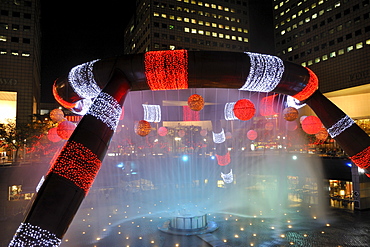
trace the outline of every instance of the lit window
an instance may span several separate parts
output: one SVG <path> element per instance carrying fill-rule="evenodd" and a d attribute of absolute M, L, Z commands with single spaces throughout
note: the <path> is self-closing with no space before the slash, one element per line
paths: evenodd
<path fill-rule="evenodd" d="M 190 32 L 190 28 L 186 27 L 184 28 L 184 32 Z"/>
<path fill-rule="evenodd" d="M 341 3 L 340 5 L 340 1 L 336 2 L 334 6 L 335 8 L 340 7 Z"/>
<path fill-rule="evenodd" d="M 169 45 L 169 49 L 171 50 L 175 50 L 175 46 L 173 45 Z"/>
<path fill-rule="evenodd" d="M 301 63 L 301 66 L 306 67 L 306 62 L 302 62 L 304 63 Z"/>
<path fill-rule="evenodd" d="M 210 31 L 206 31 L 205 33 L 208 37 L 209 35 L 210 37 L 211 33 Z"/>
<path fill-rule="evenodd" d="M 197 32 L 197 30 L 195 29 L 191 29 L 191 33 L 196 34 Z"/>
<path fill-rule="evenodd" d="M 236 28 L 235 27 L 231 27 L 232 32 L 233 31 L 236 31 Z"/>
<path fill-rule="evenodd" d="M 218 6 L 218 10 L 223 10 L 223 7 L 222 6 Z"/>
<path fill-rule="evenodd" d="M 216 23 L 212 23 L 212 27 L 217 27 L 217 24 Z"/>
<path fill-rule="evenodd" d="M 196 24 L 197 23 L 195 19 L 191 19 L 191 23 Z"/>
<path fill-rule="evenodd" d="M 189 3 L 189 0 L 184 0 L 185 3 Z"/>
<path fill-rule="evenodd" d="M 202 2 L 198 2 L 199 7 L 200 6 L 203 6 L 203 3 Z"/>
<path fill-rule="evenodd" d="M 18 50 L 12 50 L 11 53 L 11 55 L 16 56 L 20 55 L 19 54 Z"/>
<path fill-rule="evenodd" d="M 326 12 L 324 10 L 320 10 L 319 13 L 320 16 L 324 14 Z"/>
<path fill-rule="evenodd" d="M 286 31 L 284 30 L 282 30 L 281 33 L 281 35 L 284 35 Z"/>
<path fill-rule="evenodd" d="M 206 7 L 210 7 L 210 4 L 209 3 L 205 3 L 204 6 Z"/>
<path fill-rule="evenodd" d="M 216 32 L 212 32 L 212 36 L 215 37 L 217 37 L 217 33 Z"/>
<path fill-rule="evenodd" d="M 7 41 L 7 37 L 2 35 L 0 35 L 0 42 L 6 42 Z"/>
<path fill-rule="evenodd" d="M 219 24 L 218 27 L 219 28 L 223 29 L 225 27 L 221 24 Z"/>
<path fill-rule="evenodd" d="M 249 39 L 248 38 L 244 38 L 244 42 L 249 42 Z"/>
<path fill-rule="evenodd" d="M 330 58 L 336 57 L 336 52 L 331 52 L 330 54 Z"/>
<path fill-rule="evenodd" d="M 198 21 L 199 26 L 200 25 L 204 25 L 204 23 L 201 19 L 200 21 Z"/>
<path fill-rule="evenodd" d="M 230 35 L 225 35 L 226 40 L 227 39 L 230 39 Z"/>
<path fill-rule="evenodd" d="M 308 61 L 308 66 L 312 65 L 313 63 L 313 61 L 311 60 Z"/>
<path fill-rule="evenodd" d="M 274 9 L 277 10 L 279 6 L 277 4 L 276 6 L 275 4 Z"/>
<path fill-rule="evenodd" d="M 289 52 L 293 51 L 293 48 L 292 47 L 288 47 L 287 51 Z"/>
<path fill-rule="evenodd" d="M 322 58 L 323 62 L 324 61 L 328 60 L 328 56 L 327 55 L 323 55 Z"/>
<path fill-rule="evenodd" d="M 172 21 L 173 19 L 174 21 L 175 17 L 174 15 L 170 15 L 169 17 Z"/>
<path fill-rule="evenodd" d="M 155 12 L 152 14 L 156 17 L 160 16 L 159 15 L 159 13 Z"/>
<path fill-rule="evenodd" d="M 311 5 L 311 9 L 314 9 L 316 7 L 316 3 L 314 3 Z"/>
<path fill-rule="evenodd" d="M 243 38 L 239 36 L 238 39 L 238 41 L 243 41 Z"/>
<path fill-rule="evenodd" d="M 321 0 L 317 3 L 320 5 L 324 3 L 324 0 Z"/>
<path fill-rule="evenodd" d="M 315 63 L 319 63 L 320 61 L 320 57 L 316 57 L 318 58 L 315 58 Z"/>
<path fill-rule="evenodd" d="M 225 29 L 228 30 L 230 29 L 230 26 L 225 26 Z"/>
<path fill-rule="evenodd" d="M 229 8 L 227 7 L 224 8 L 225 11 L 229 11 Z"/>
<path fill-rule="evenodd" d="M 211 7 L 215 9 L 218 7 L 214 4 L 211 4 Z"/>
<path fill-rule="evenodd" d="M 220 33 L 219 34 L 219 38 L 224 38 L 224 34 Z"/>
<path fill-rule="evenodd" d="M 182 21 L 182 17 L 179 17 L 178 15 L 177 20 L 178 21 Z"/>
<path fill-rule="evenodd" d="M 298 13 L 298 16 L 300 16 L 304 13 L 303 12 L 301 9 Z"/>
<path fill-rule="evenodd" d="M 340 55 L 344 54 L 344 49 L 340 49 L 338 52 L 338 55 Z"/>
<path fill-rule="evenodd" d="M 243 30 L 244 33 L 248 33 L 248 30 L 246 29 Z"/>
<path fill-rule="evenodd" d="M 308 17 L 306 18 L 305 19 L 306 24 L 307 23 L 310 22 L 310 18 Z"/>
<path fill-rule="evenodd" d="M 206 27 L 207 26 L 210 26 L 210 22 L 205 22 Z"/>
<path fill-rule="evenodd" d="M 231 36 L 232 41 L 233 40 L 236 40 L 237 39 L 236 36 Z"/>
<path fill-rule="evenodd" d="M 230 9 L 230 12 L 235 13 L 236 12 L 235 9 Z"/>
<path fill-rule="evenodd" d="M 198 30 L 198 34 L 203 35 L 204 35 L 204 31 L 202 30 Z"/>
<path fill-rule="evenodd" d="M 22 57 L 30 57 L 30 53 L 25 51 L 22 53 Z"/>
<path fill-rule="evenodd" d="M 0 55 L 6 55 L 7 53 L 7 51 L 3 49 L 0 50 Z"/>
<path fill-rule="evenodd" d="M 370 45 L 370 39 L 368 39 L 367 41 L 366 39 L 366 44 L 369 45 Z"/>
<path fill-rule="evenodd" d="M 163 18 L 167 18 L 167 15 L 165 14 L 161 14 L 162 19 Z"/>
<path fill-rule="evenodd" d="M 316 19 L 317 17 L 317 13 L 316 13 L 312 15 L 312 19 Z"/>
<path fill-rule="evenodd" d="M 349 52 L 353 50 L 354 48 L 354 46 L 352 45 L 347 47 L 347 52 Z"/>
<path fill-rule="evenodd" d="M 237 30 L 238 32 L 242 32 L 242 28 L 238 28 Z"/>
<path fill-rule="evenodd" d="M 356 49 L 360 49 L 363 48 L 363 42 L 360 42 L 356 44 Z"/>
<path fill-rule="evenodd" d="M 196 1 L 195 0 L 191 0 L 191 4 L 196 4 Z"/>
<path fill-rule="evenodd" d="M 189 18 L 184 18 L 184 22 L 189 22 L 190 21 Z"/>

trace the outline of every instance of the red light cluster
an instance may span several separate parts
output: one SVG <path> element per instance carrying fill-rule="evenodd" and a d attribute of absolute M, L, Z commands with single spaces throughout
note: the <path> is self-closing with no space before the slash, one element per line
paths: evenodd
<path fill-rule="evenodd" d="M 354 164 L 356 164 L 359 168 L 364 169 L 368 169 L 370 166 L 370 146 L 360 152 L 355 155 L 350 157 L 350 158 Z"/>
<path fill-rule="evenodd" d="M 61 151 L 59 156 L 54 163 L 48 173 L 54 173 L 59 175 L 70 180 L 87 193 L 92 184 L 94 180 L 96 175 L 100 169 L 101 163 L 96 154 L 92 153 L 88 148 L 81 144 L 73 141 L 68 141 Z"/>
<path fill-rule="evenodd" d="M 223 155 L 217 155 L 216 153 L 217 162 L 218 160 L 218 165 L 222 166 L 226 166 L 227 165 L 231 162 L 230 154 L 228 151 L 226 154 L 222 156 Z"/>
<path fill-rule="evenodd" d="M 308 83 L 304 89 L 296 95 L 292 96 L 300 101 L 306 100 L 308 98 L 318 89 L 318 78 L 315 74 L 315 73 L 310 70 L 310 69 L 306 67 L 307 71 L 308 70 L 310 78 L 309 79 Z"/>
<path fill-rule="evenodd" d="M 187 50 L 167 50 L 165 51 L 152 51 L 145 53 L 145 72 L 148 84 L 151 90 L 165 90 L 188 89 L 188 55 Z"/>

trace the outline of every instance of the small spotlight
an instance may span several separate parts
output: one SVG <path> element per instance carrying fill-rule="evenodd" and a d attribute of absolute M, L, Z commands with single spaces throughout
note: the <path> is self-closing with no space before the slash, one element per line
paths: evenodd
<path fill-rule="evenodd" d="M 299 158 L 295 155 L 293 155 L 292 158 L 293 160 L 297 160 Z"/>
<path fill-rule="evenodd" d="M 182 157 L 182 161 L 186 162 L 187 160 L 188 162 L 189 157 L 187 155 L 183 155 Z"/>

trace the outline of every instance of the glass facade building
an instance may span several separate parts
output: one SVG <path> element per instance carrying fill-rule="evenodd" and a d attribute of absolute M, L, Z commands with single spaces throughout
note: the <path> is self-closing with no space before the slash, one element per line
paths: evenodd
<path fill-rule="evenodd" d="M 12 118 L 16 117 L 18 122 L 27 122 L 33 115 L 37 113 L 40 99 L 40 40 L 41 36 L 39 20 L 40 18 L 40 9 L 38 0 L 6 0 L 1 2 L 0 9 L 0 101 L 1 107 L 6 109 L 2 117 L 1 122 L 8 118 Z"/>
<path fill-rule="evenodd" d="M 152 50 L 172 50 L 176 49 L 199 50 L 207 50 L 244 51 L 249 50 L 249 26 L 248 1 L 224 0 L 220 0 L 208 2 L 197 0 L 160 0 L 156 1 L 150 0 L 137 1 L 136 13 L 130 21 L 125 31 L 125 54 L 140 53 Z"/>

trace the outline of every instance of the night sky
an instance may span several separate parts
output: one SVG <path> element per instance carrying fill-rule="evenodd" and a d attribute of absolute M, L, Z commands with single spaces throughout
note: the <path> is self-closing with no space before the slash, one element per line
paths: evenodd
<path fill-rule="evenodd" d="M 99 58 L 105 58 L 123 54 L 124 40 L 124 30 L 135 9 L 135 0 L 127 0 L 123 1 L 115 0 L 97 1 L 77 0 L 67 0 L 59 1 L 41 0 L 41 23 L 42 37 L 41 48 L 42 52 L 41 69 L 41 83 L 42 87 L 41 98 L 41 102 L 54 102 L 52 94 L 52 85 L 55 79 L 69 71 L 73 66 Z M 272 13 L 271 0 L 249 0 L 252 11 L 250 20 L 251 28 L 251 50 L 255 52 L 273 54 Z"/>
<path fill-rule="evenodd" d="M 74 66 L 93 59 L 110 57 L 123 54 L 124 38 L 124 28 L 134 12 L 135 0 L 130 0 L 126 1 L 110 0 L 103 1 L 69 0 L 57 1 L 41 0 L 41 23 L 42 37 L 41 48 L 42 52 L 41 69 L 41 82 L 42 86 L 41 99 L 42 102 L 53 102 L 53 97 L 51 92 L 53 83 L 56 78 L 66 73 Z"/>

